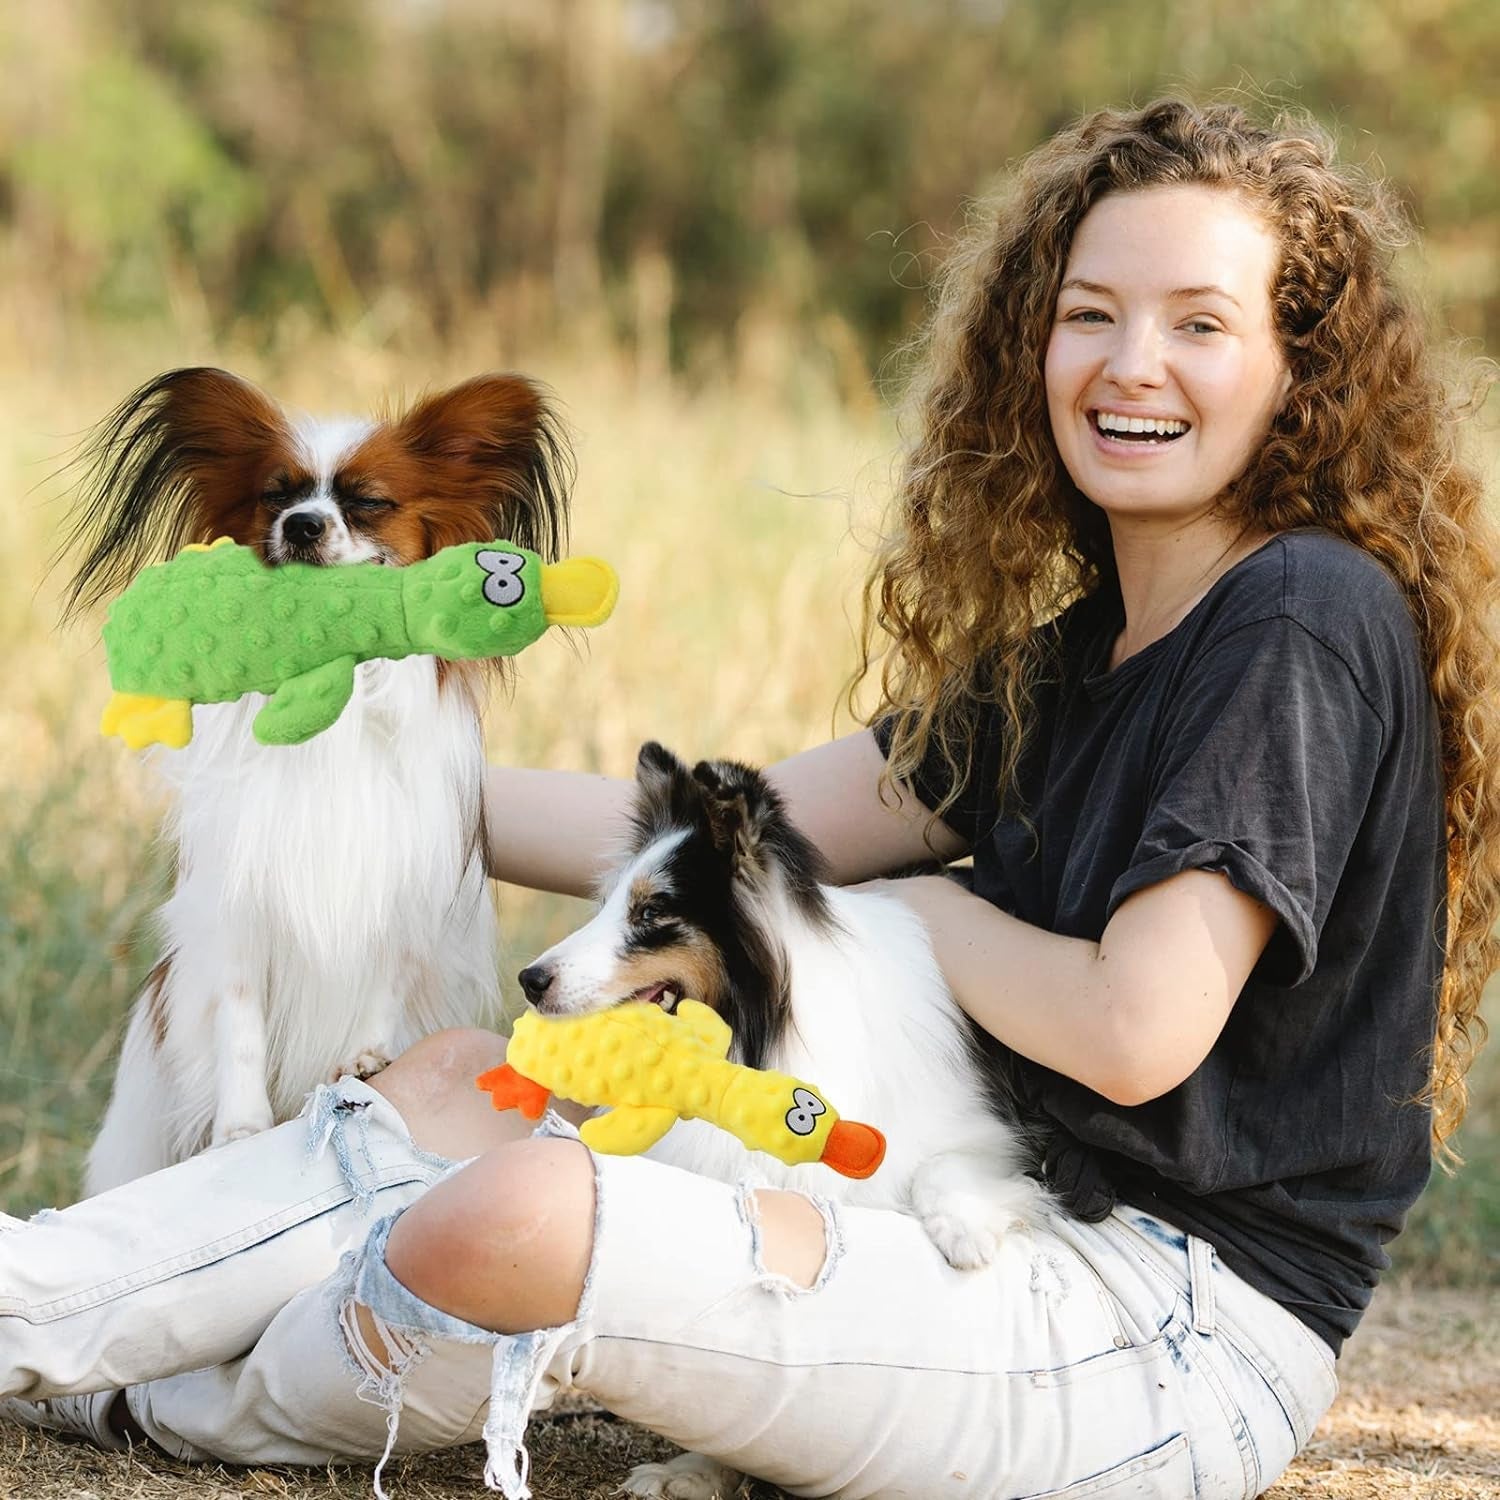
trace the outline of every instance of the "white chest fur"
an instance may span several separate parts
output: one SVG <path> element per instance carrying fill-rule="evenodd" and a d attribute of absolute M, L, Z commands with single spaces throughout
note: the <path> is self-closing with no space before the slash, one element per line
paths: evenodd
<path fill-rule="evenodd" d="M 108 1137 L 137 1129 L 125 1116 L 148 1109 L 146 1080 L 128 1073 L 152 1073 L 163 1145 L 121 1155 L 175 1159 L 214 1139 L 266 1124 L 295 1114 L 310 1089 L 363 1056 L 390 1056 L 440 1026 L 492 1022 L 499 1004 L 496 928 L 481 855 L 483 747 L 479 721 L 464 691 L 438 684 L 430 657 L 361 665 L 353 700 L 332 728 L 299 747 L 261 747 L 250 732 L 260 696 L 195 709 L 195 736 L 186 750 L 158 753 L 156 765 L 176 796 L 165 832 L 179 859 L 176 887 L 158 914 L 162 952 L 170 961 L 159 995 L 144 994 L 132 1020 L 113 1101 L 94 1156 L 111 1156 Z M 94 1189 L 136 1169 L 90 1172 Z M 258 1071 L 264 1083 L 259 1105 L 248 1079 Z"/>

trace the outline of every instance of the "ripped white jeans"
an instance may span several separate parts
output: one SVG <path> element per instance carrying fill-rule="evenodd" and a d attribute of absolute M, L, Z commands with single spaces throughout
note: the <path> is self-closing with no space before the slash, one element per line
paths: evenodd
<path fill-rule="evenodd" d="M 252 1463 L 372 1459 L 486 1438 L 488 1482 L 511 1498 L 528 1494 L 524 1440 L 528 1417 L 570 1387 L 691 1449 L 805 1495 L 1015 1497 L 1246 1497 L 1268 1487 L 1308 1437 L 1336 1390 L 1331 1352 L 1296 1319 L 1222 1267 L 1208 1245 L 1129 1207 L 1096 1226 L 1060 1218 L 1035 1233 L 1012 1235 L 986 1271 L 953 1271 L 914 1220 L 891 1212 L 823 1206 L 828 1247 L 818 1280 L 805 1291 L 764 1270 L 750 1192 L 639 1158 L 597 1158 L 594 1254 L 578 1316 L 564 1327 L 508 1337 L 463 1324 L 413 1297 L 385 1269 L 383 1247 L 392 1217 L 445 1169 L 414 1150 L 389 1104 L 350 1079 L 315 1105 L 312 1136 L 333 1148 L 300 1166 L 302 1192 L 286 1183 L 296 1124 L 210 1154 L 221 1166 L 188 1181 L 189 1163 L 0 1237 L 0 1392 L 32 1396 L 126 1384 L 130 1413 L 153 1440 L 176 1455 Z M 88 1206 L 104 1204 L 123 1258 L 97 1239 Z M 351 1309 L 369 1307 L 383 1350 L 368 1348 Z M 299 1236 L 300 1285 L 279 1243 Z M 251 1221 L 244 1201 L 277 1209 Z"/>

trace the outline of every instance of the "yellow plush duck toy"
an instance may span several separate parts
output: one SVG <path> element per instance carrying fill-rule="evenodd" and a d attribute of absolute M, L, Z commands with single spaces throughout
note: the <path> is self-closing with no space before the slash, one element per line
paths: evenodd
<path fill-rule="evenodd" d="M 527 1118 L 539 1119 L 552 1092 L 588 1106 L 609 1106 L 609 1112 L 585 1122 L 579 1134 L 588 1147 L 605 1154 L 633 1154 L 651 1147 L 680 1119 L 702 1119 L 734 1134 L 748 1148 L 769 1153 L 789 1165 L 820 1162 L 847 1177 L 863 1179 L 873 1174 L 885 1156 L 885 1137 L 872 1126 L 842 1119 L 813 1086 L 786 1074 L 746 1067 L 727 1060 L 733 1033 L 709 1006 L 685 998 L 671 1015 L 649 1001 L 629 1002 L 580 1016 L 549 1019 L 529 1012 L 516 1022 L 504 1064 L 478 1077 L 477 1087 L 491 1094 L 496 1109 L 518 1108 Z"/>

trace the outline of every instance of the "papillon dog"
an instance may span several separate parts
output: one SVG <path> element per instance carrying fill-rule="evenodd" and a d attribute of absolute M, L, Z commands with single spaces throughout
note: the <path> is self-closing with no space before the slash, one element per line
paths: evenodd
<path fill-rule="evenodd" d="M 732 1028 L 734 1061 L 811 1079 L 844 1116 L 877 1125 L 887 1138 L 886 1160 L 868 1180 L 850 1180 L 819 1164 L 788 1166 L 703 1121 L 679 1121 L 647 1155 L 728 1182 L 746 1181 L 914 1214 L 940 1252 L 956 1268 L 979 1268 L 993 1259 L 1000 1236 L 1037 1219 L 1044 1192 L 1024 1171 L 1026 1145 L 985 1075 L 976 1036 L 942 978 L 921 919 L 889 894 L 828 886 L 815 848 L 795 827 L 765 776 L 743 765 L 720 761 L 688 767 L 660 745 L 648 742 L 640 751 L 631 835 L 591 921 L 540 956 L 518 976 L 528 1001 L 540 1014 L 576 1015 L 630 1000 L 649 1000 L 671 1012 L 685 996 L 711 1005 Z M 738 1475 L 702 1455 L 684 1454 L 668 1463 L 638 1466 L 623 1489 L 645 1496 L 709 1497 L 734 1493 Z"/>
<path fill-rule="evenodd" d="M 416 1038 L 442 1027 L 492 1021 L 499 1004 L 497 931 L 486 879 L 480 706 L 489 664 L 456 665 L 413 657 L 360 665 L 353 700 L 334 726 L 300 746 L 260 746 L 250 732 L 262 695 L 193 709 L 194 737 L 184 750 L 152 752 L 174 798 L 164 834 L 176 853 L 175 887 L 157 914 L 161 955 L 130 1012 L 112 1096 L 86 1168 L 89 1194 L 294 1116 L 314 1086 L 350 1073 L 367 1078 Z M 98 602 L 179 545 L 227 536 L 256 550 L 267 565 L 374 563 L 400 567 L 455 543 L 503 537 L 553 560 L 563 540 L 572 459 L 553 412 L 535 384 L 516 375 L 483 375 L 381 420 L 314 420 L 287 412 L 248 382 L 215 368 L 169 371 L 134 393 L 98 428 L 81 455 L 85 476 L 66 548 L 85 554 L 69 592 L 70 611 Z"/>

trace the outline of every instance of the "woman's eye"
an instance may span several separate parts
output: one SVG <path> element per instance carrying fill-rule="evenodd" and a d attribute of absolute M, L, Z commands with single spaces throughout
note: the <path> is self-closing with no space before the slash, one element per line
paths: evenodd
<path fill-rule="evenodd" d="M 1218 325 L 1204 320 L 1192 320 L 1185 326 L 1191 331 L 1197 333 L 1215 333 L 1220 331 Z"/>
<path fill-rule="evenodd" d="M 1064 321 L 1077 322 L 1108 322 L 1107 315 L 1097 310 L 1087 309 L 1082 309 L 1068 315 Z"/>

